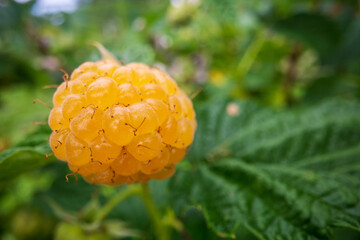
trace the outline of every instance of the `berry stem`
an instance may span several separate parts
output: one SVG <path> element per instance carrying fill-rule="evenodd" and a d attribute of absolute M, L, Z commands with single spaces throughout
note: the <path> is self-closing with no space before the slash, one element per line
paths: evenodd
<path fill-rule="evenodd" d="M 107 202 L 105 206 L 103 206 L 97 214 L 95 218 L 95 222 L 101 222 L 111 211 L 113 209 L 121 202 L 127 198 L 131 196 L 136 194 L 140 195 L 141 191 L 141 189 L 139 186 L 135 185 L 131 186 L 130 186 L 124 190 L 118 193 L 112 198 L 111 198 L 109 202 Z"/>
<path fill-rule="evenodd" d="M 156 236 L 156 239 L 161 240 L 166 240 L 170 239 L 169 236 L 170 231 L 169 233 L 168 225 L 164 223 L 162 219 L 159 211 L 154 203 L 148 186 L 147 183 L 143 183 L 142 186 L 141 184 L 142 188 L 141 196 L 143 200 L 145 207 L 146 207 L 152 221 L 153 222 Z"/>
<path fill-rule="evenodd" d="M 243 79 L 247 74 L 253 65 L 264 44 L 268 39 L 268 34 L 261 30 L 259 30 L 256 34 L 253 41 L 247 49 L 242 58 L 238 64 L 237 69 L 238 76 L 240 81 L 243 81 Z"/>
<path fill-rule="evenodd" d="M 94 223 L 98 223 L 102 222 L 111 211 L 120 203 L 127 198 L 133 195 L 138 195 L 142 199 L 145 206 L 147 210 L 151 220 L 154 225 L 155 235 L 156 233 L 156 239 L 161 240 L 170 240 L 170 227 L 171 227 L 181 232 L 183 228 L 181 223 L 175 217 L 173 212 L 168 210 L 164 218 L 161 217 L 161 214 L 154 202 L 148 185 L 144 183 L 140 185 L 133 185 L 118 193 L 107 202 L 98 212 L 94 219 Z"/>

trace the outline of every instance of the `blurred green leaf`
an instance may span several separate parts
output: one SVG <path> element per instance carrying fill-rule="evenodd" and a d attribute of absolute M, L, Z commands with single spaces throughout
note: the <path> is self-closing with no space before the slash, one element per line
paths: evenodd
<path fill-rule="evenodd" d="M 96 189 L 90 184 L 84 181 L 81 176 L 75 178 L 74 176 L 69 176 L 69 182 L 66 182 L 65 176 L 72 173 L 68 168 L 67 163 L 56 161 L 50 165 L 48 171 L 52 171 L 55 178 L 50 190 L 45 193 L 45 195 L 52 199 L 62 208 L 68 211 L 79 211 L 91 200 L 91 196 L 96 193 Z M 75 181 L 78 180 L 78 182 Z"/>
<path fill-rule="evenodd" d="M 140 235 L 140 233 L 138 231 L 128 228 L 128 226 L 123 222 L 116 220 L 109 220 L 104 223 L 104 226 L 111 237 L 116 238 L 135 237 L 139 237 Z"/>
<path fill-rule="evenodd" d="M 278 31 L 293 39 L 304 43 L 317 50 L 320 54 L 324 55 L 328 53 L 333 48 L 338 44 L 340 37 L 340 31 L 334 21 L 324 15 L 321 15 L 313 13 L 299 13 L 277 22 L 274 27 L 276 31 Z"/>
<path fill-rule="evenodd" d="M 7 181 L 15 178 L 21 174 L 34 170 L 54 160 L 54 157 L 46 157 L 46 154 L 50 154 L 51 150 L 47 143 L 47 139 L 50 134 L 50 130 L 47 126 L 45 127 L 41 127 L 36 131 L 28 136 L 24 141 L 20 143 L 16 146 L 5 151 L 0 154 L 0 183 L 4 183 Z"/>
<path fill-rule="evenodd" d="M 105 233 L 88 233 L 83 230 L 79 225 L 73 225 L 69 223 L 63 222 L 62 222 L 58 224 L 55 234 L 55 240 L 61 240 L 65 239 L 72 240 L 109 240 L 112 238 Z"/>
<path fill-rule="evenodd" d="M 360 39 L 360 19 L 355 19 L 346 29 L 342 40 L 337 48 L 330 52 L 329 57 L 326 62 L 342 68 L 347 68 L 356 74 L 360 74 L 360 49 L 359 45 Z"/>
<path fill-rule="evenodd" d="M 358 172 L 360 164 L 360 104 L 346 101 L 329 101 L 311 108 L 277 112 L 265 109 L 252 103 L 229 103 L 238 107 L 238 116 L 232 116 L 227 113 L 228 102 L 224 102 L 216 106 L 206 107 L 198 112 L 199 129 L 192 149 L 188 158 L 193 162 L 191 170 L 180 171 L 170 184 L 175 207 L 188 203 L 199 207 L 204 213 L 210 227 L 222 236 L 234 236 L 238 227 L 242 225 L 260 239 L 331 239 L 333 227 L 342 227 L 360 230 L 360 182 Z M 189 198 L 179 199 L 181 194 Z M 207 137 L 209 132 L 214 135 Z"/>
<path fill-rule="evenodd" d="M 212 0 L 203 1 L 203 2 L 201 7 L 208 12 L 213 16 L 220 21 L 227 23 L 229 23 L 235 21 L 239 4 L 238 6 L 239 1 L 234 0 L 220 1 Z"/>

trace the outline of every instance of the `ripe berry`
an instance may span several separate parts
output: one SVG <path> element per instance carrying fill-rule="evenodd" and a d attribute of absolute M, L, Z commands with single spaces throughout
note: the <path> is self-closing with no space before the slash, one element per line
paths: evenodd
<path fill-rule="evenodd" d="M 61 107 L 63 116 L 64 117 L 66 121 L 70 122 L 75 116 L 77 116 L 82 109 L 85 104 L 85 99 L 82 95 L 76 94 L 71 94 L 66 97 L 62 103 Z"/>
<path fill-rule="evenodd" d="M 105 132 L 105 136 L 111 141 L 119 146 L 125 146 L 131 142 L 135 135 L 134 133 L 135 129 L 129 125 L 130 120 L 130 116 L 128 108 L 116 105 L 106 110 L 104 114 L 102 124 L 102 128 Z"/>
<path fill-rule="evenodd" d="M 128 152 L 124 151 L 120 156 L 113 161 L 111 165 L 117 174 L 124 176 L 130 176 L 136 174 L 138 171 L 140 166 L 140 162 L 130 154 Z"/>
<path fill-rule="evenodd" d="M 141 172 L 145 173 L 146 174 L 152 174 L 156 173 L 160 171 L 168 164 L 169 160 L 169 155 L 170 157 L 169 151 L 167 148 L 163 148 L 165 149 L 162 149 L 160 154 L 159 154 L 154 158 L 150 160 L 147 162 L 143 162 L 140 167 Z"/>
<path fill-rule="evenodd" d="M 161 170 L 161 171 L 152 175 L 151 175 L 153 179 L 159 180 L 163 180 L 168 178 L 172 176 L 173 175 L 174 175 L 176 169 L 175 165 L 171 164 L 170 164 L 166 166 Z"/>
<path fill-rule="evenodd" d="M 123 83 L 118 86 L 118 100 L 117 98 L 118 103 L 123 105 L 125 106 L 129 106 L 132 104 L 140 102 L 142 100 L 140 90 L 135 86 L 129 83 Z"/>
<path fill-rule="evenodd" d="M 164 146 L 162 142 L 161 136 L 156 132 L 151 132 L 153 133 L 148 133 L 140 135 L 133 139 L 126 147 L 126 148 L 130 154 L 134 156 L 138 161 L 145 162 L 150 160 L 155 157 L 161 153 Z"/>
<path fill-rule="evenodd" d="M 135 72 L 133 68 L 126 66 L 119 66 L 114 72 L 112 76 L 112 78 L 116 81 L 118 85 L 125 83 L 132 83 L 134 78 L 135 78 Z"/>
<path fill-rule="evenodd" d="M 174 117 L 170 115 L 163 123 L 160 127 L 160 128 L 159 132 L 162 138 L 162 141 L 166 144 L 170 145 L 174 145 L 178 137 L 178 125 L 177 121 Z"/>
<path fill-rule="evenodd" d="M 102 128 L 103 111 L 102 110 L 92 106 L 87 106 L 89 107 L 85 107 L 71 120 L 70 125 L 70 129 L 74 135 L 75 135 L 79 138 L 89 143 L 90 142 L 100 134 L 98 133 Z"/>
<path fill-rule="evenodd" d="M 121 151 L 121 148 L 120 148 L 115 144 L 106 139 L 104 136 L 99 136 L 91 142 L 89 146 L 91 151 L 91 153 L 92 161 L 96 161 L 101 163 L 104 164 L 109 164 L 113 162 L 115 158 L 117 158 Z"/>
<path fill-rule="evenodd" d="M 107 77 L 101 77 L 89 85 L 86 91 L 86 99 L 88 104 L 92 104 L 99 108 L 104 109 L 108 108 L 112 105 L 117 103 L 117 94 L 118 94 L 116 82 L 112 79 Z"/>
<path fill-rule="evenodd" d="M 71 93 L 70 90 L 68 82 L 63 82 L 57 89 L 53 96 L 53 104 L 55 107 L 60 106 L 66 97 Z"/>
<path fill-rule="evenodd" d="M 191 100 L 178 87 L 175 81 L 164 72 L 141 63 L 131 63 L 123 66 L 113 60 L 106 60 L 97 62 L 86 62 L 79 66 L 71 75 L 70 79 L 60 85 L 54 94 L 53 99 L 54 108 L 50 112 L 48 123 L 53 131 L 49 140 L 50 145 L 57 158 L 68 163 L 69 168 L 75 173 L 81 174 L 89 182 L 95 184 L 115 185 L 142 182 L 146 182 L 152 179 L 161 180 L 171 177 L 175 172 L 176 166 L 185 156 L 187 147 L 192 143 L 196 127 L 195 114 Z"/>
<path fill-rule="evenodd" d="M 54 154 L 59 160 L 66 161 L 67 157 L 66 158 L 65 145 L 65 141 L 67 137 L 70 132 L 68 128 L 63 130 L 57 131 L 53 131 L 51 135 L 50 134 L 49 142 L 53 149 Z"/>
<path fill-rule="evenodd" d="M 57 131 L 59 130 L 68 128 L 69 124 L 69 121 L 66 121 L 63 116 L 62 109 L 60 106 L 52 108 L 52 109 L 49 115 L 48 122 L 48 123 L 50 127 L 53 131 Z"/>
<path fill-rule="evenodd" d="M 160 86 L 157 84 L 151 83 L 153 84 L 146 84 L 140 87 L 141 93 L 143 98 L 146 99 L 157 99 L 162 101 L 166 103 L 168 103 L 169 100 L 168 95 L 164 89 Z"/>
<path fill-rule="evenodd" d="M 88 144 L 75 136 L 74 134 L 70 133 L 66 138 L 65 145 L 65 149 L 67 160 L 70 163 L 77 166 L 81 166 L 86 164 L 90 162 L 91 160 L 91 153 Z"/>
<path fill-rule="evenodd" d="M 151 106 L 151 107 L 155 112 L 158 118 L 158 124 L 157 126 L 161 125 L 167 118 L 168 117 L 170 112 L 168 108 L 168 105 L 162 101 L 157 99 L 153 99 L 152 98 L 144 100 L 144 102 Z"/>
<path fill-rule="evenodd" d="M 94 72 L 86 72 L 82 74 L 77 78 L 77 81 L 71 81 L 70 88 L 71 93 L 75 94 L 79 94 L 79 93 L 83 95 L 90 84 L 100 77 L 98 73 Z"/>
<path fill-rule="evenodd" d="M 182 160 L 186 154 L 186 149 L 184 148 L 179 148 L 171 147 L 170 152 L 170 156 L 169 163 L 176 164 Z"/>
<path fill-rule="evenodd" d="M 159 126 L 159 120 L 157 115 L 155 111 L 148 103 L 144 102 L 140 102 L 132 105 L 128 107 L 128 108 L 130 115 L 130 120 L 129 125 L 133 127 L 135 130 L 135 135 L 140 135 L 142 134 L 154 132 Z"/>

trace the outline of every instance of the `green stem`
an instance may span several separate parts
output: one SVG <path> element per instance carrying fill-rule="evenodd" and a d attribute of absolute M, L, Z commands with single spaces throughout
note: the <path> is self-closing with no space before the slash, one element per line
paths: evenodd
<path fill-rule="evenodd" d="M 118 204 L 130 196 L 141 193 L 141 188 L 137 185 L 132 185 L 134 186 L 130 186 L 126 189 L 122 191 L 121 191 L 112 198 L 111 198 L 109 202 L 107 202 L 105 206 L 102 207 L 96 216 L 95 221 L 96 222 L 100 222 L 110 213 L 112 209 L 116 207 L 117 203 Z"/>
<path fill-rule="evenodd" d="M 265 33 L 261 30 L 259 30 L 254 39 L 249 46 L 244 54 L 237 67 L 238 78 L 241 82 L 243 79 L 247 74 L 250 70 L 259 53 L 267 39 Z"/>
<path fill-rule="evenodd" d="M 155 233 L 158 240 L 168 240 L 169 238 L 169 233 L 168 228 L 163 222 L 159 211 L 153 201 L 148 185 L 146 183 L 142 184 L 142 192 L 141 196 L 149 214 L 154 226 Z"/>
<path fill-rule="evenodd" d="M 173 227 L 179 231 L 183 228 L 181 222 L 177 221 L 177 220 L 172 212 L 167 214 L 166 218 L 163 219 L 160 212 L 156 206 L 152 198 L 149 187 L 145 182 L 141 185 L 134 185 L 130 186 L 126 189 L 118 193 L 112 198 L 100 209 L 95 218 L 94 224 L 99 224 L 117 205 L 125 199 L 133 195 L 139 195 L 142 199 L 154 226 L 155 233 L 158 240 L 170 240 L 170 233 L 169 226 Z"/>

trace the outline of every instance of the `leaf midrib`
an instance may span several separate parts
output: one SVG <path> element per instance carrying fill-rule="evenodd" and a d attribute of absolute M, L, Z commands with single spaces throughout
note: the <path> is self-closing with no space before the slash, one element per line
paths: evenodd
<path fill-rule="evenodd" d="M 342 211 L 340 207 L 332 204 L 326 201 L 325 201 L 320 197 L 302 189 L 292 184 L 288 181 L 283 182 L 282 180 L 281 184 L 282 183 L 290 188 L 292 188 L 296 189 L 301 192 L 304 193 L 314 199 L 321 203 L 330 207 L 331 208 L 333 208 L 339 212 L 343 214 L 351 216 L 355 218 L 360 218 L 360 215 L 357 215 L 349 213 L 345 211 Z M 306 177 L 303 176 L 307 174 L 300 170 L 298 171 L 291 171 L 294 169 L 287 167 L 286 167 L 280 170 L 273 166 L 271 166 L 267 168 L 271 171 L 277 171 L 283 173 L 290 173 L 292 172 L 296 174 L 296 176 L 303 177 L 305 182 L 306 181 L 307 181 Z M 329 177 L 334 175 L 330 174 L 329 176 L 328 172 L 326 175 L 322 174 L 316 174 L 316 178 L 321 178 L 323 182 L 327 180 L 326 179 L 332 180 L 334 181 L 335 180 Z M 259 168 L 266 168 L 266 164 L 264 164 Z"/>
<path fill-rule="evenodd" d="M 248 187 L 250 186 L 242 185 L 241 191 L 242 190 L 247 190 L 246 192 L 250 195 L 252 195 L 254 199 L 257 198 L 273 212 L 274 216 L 278 217 L 294 227 L 294 229 L 298 229 L 299 231 L 304 233 L 305 235 L 318 239 L 318 237 L 306 231 L 299 226 L 294 223 L 289 219 L 285 218 L 279 211 L 275 209 L 266 201 L 260 196 L 255 193 L 257 192 L 251 191 L 253 190 Z M 238 183 L 231 180 L 227 179 L 223 176 L 215 173 L 213 171 L 209 170 L 214 176 L 221 179 L 229 184 L 235 186 L 237 190 L 239 187 Z M 268 176 L 264 176 L 267 174 L 262 174 L 261 178 L 264 177 L 268 178 Z M 242 210 L 238 208 L 240 212 Z M 245 164 L 248 166 L 250 165 Z M 250 173 L 253 174 L 255 173 Z"/>
<path fill-rule="evenodd" d="M 251 145 L 247 148 L 242 149 L 242 155 L 248 154 L 262 148 L 272 146 L 278 145 L 283 142 L 290 138 L 292 138 L 298 134 L 304 131 L 315 131 L 313 130 L 324 128 L 324 126 L 327 126 L 335 124 L 340 124 L 354 121 L 354 120 L 358 118 L 360 122 L 360 118 L 357 114 L 352 114 L 353 116 L 346 118 L 346 119 L 337 115 L 335 117 L 327 118 L 318 121 L 314 124 L 309 127 L 308 125 L 301 125 L 301 127 L 293 128 L 285 132 L 287 133 L 285 134 L 272 135 L 268 138 L 263 139 L 258 141 L 256 145 Z M 237 141 L 239 141 L 243 139 L 246 140 L 246 137 L 252 134 L 257 131 L 259 131 L 259 127 L 253 126 L 248 128 L 244 131 L 238 131 L 231 136 L 233 137 L 226 141 L 224 141 L 213 147 L 213 149 L 209 151 L 208 156 L 218 149 L 226 145 L 230 145 Z M 279 121 L 271 120 L 267 123 L 261 124 L 262 128 L 269 127 L 271 127 L 278 124 Z"/>

